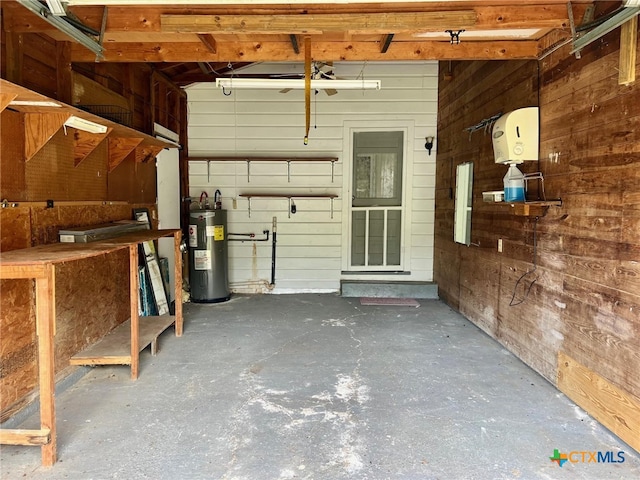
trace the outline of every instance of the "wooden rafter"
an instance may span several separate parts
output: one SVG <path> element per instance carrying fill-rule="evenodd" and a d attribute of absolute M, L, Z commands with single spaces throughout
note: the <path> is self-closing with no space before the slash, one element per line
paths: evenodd
<path fill-rule="evenodd" d="M 215 39 L 212 35 L 208 34 L 199 34 L 197 35 L 199 39 L 203 44 L 211 53 L 216 54 L 217 52 L 217 44 Z"/>
<path fill-rule="evenodd" d="M 476 24 L 476 12 L 471 10 L 399 13 L 374 13 L 352 14 L 346 19 L 342 14 L 271 15 L 195 15 L 165 14 L 161 15 L 161 31 L 168 33 L 172 32 L 185 33 L 211 33 L 280 34 L 319 34 L 327 32 L 341 32 L 347 30 L 353 32 L 362 32 L 383 34 L 390 31 L 399 32 L 423 31 L 428 24 L 430 28 L 470 28 Z"/>

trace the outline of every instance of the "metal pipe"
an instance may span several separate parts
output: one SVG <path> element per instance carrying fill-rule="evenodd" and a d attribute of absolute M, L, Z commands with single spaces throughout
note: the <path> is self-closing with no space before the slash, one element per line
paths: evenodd
<path fill-rule="evenodd" d="M 277 218 L 274 215 L 272 225 L 272 252 L 271 275 L 271 285 L 275 285 L 276 258 L 277 228 Z"/>
<path fill-rule="evenodd" d="M 243 242 L 249 240 L 257 242 L 264 242 L 269 240 L 269 230 L 263 230 L 263 235 L 265 235 L 265 238 L 256 238 L 256 233 L 227 233 L 227 241 L 241 241 Z M 243 238 L 229 238 L 233 236 L 249 237 L 247 239 Z"/>

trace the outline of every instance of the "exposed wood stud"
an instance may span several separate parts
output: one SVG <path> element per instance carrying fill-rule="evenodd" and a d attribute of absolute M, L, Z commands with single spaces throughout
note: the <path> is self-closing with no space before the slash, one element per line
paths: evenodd
<path fill-rule="evenodd" d="M 393 39 L 394 35 L 393 33 L 389 34 L 383 35 L 381 42 L 381 48 L 380 52 L 384 54 L 385 52 L 386 54 Z"/>
<path fill-rule="evenodd" d="M 213 35 L 207 34 L 196 34 L 199 39 L 211 53 L 216 54 L 217 52 L 217 46 L 216 41 Z"/>
<path fill-rule="evenodd" d="M 620 85 L 629 85 L 635 81 L 636 73 L 636 60 L 638 33 L 638 17 L 636 16 L 626 22 L 621 27 L 620 49 L 619 66 L 619 79 L 618 81 Z"/>

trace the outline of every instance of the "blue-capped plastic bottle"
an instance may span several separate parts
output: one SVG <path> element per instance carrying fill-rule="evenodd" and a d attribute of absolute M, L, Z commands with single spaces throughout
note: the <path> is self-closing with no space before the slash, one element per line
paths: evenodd
<path fill-rule="evenodd" d="M 504 202 L 525 202 L 525 182 L 523 173 L 512 163 L 503 179 L 504 187 Z"/>

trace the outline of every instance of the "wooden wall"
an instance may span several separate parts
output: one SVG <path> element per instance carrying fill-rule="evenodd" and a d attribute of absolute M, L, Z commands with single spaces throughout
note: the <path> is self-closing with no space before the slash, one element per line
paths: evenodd
<path fill-rule="evenodd" d="M 441 64 L 439 127 L 436 190 L 435 277 L 441 297 L 557 386 L 559 371 L 570 364 L 558 365 L 559 353 L 574 360 L 588 371 L 636 400 L 627 404 L 637 420 L 640 416 L 640 234 L 640 85 L 618 86 L 619 28 L 583 51 L 580 61 L 570 54 L 568 45 L 539 62 L 477 62 Z M 509 206 L 483 203 L 482 191 L 501 190 L 506 167 L 494 165 L 491 136 L 480 131 L 470 135 L 463 129 L 495 114 L 531 105 L 540 105 L 540 161 L 522 166 L 522 171 L 543 171 L 547 198 L 562 198 L 562 207 L 551 207 L 541 219 L 512 215 Z M 453 198 L 455 165 L 468 161 L 474 161 L 472 246 L 453 244 Z M 571 397 L 586 408 L 597 417 L 603 408 L 612 430 L 630 419 L 616 409 L 612 398 L 604 402 L 580 403 L 579 396 L 597 395 L 600 388 Z M 514 296 L 525 301 L 510 307 L 518 278 L 534 267 L 535 254 L 536 272 L 527 276 Z M 497 251 L 498 240 L 503 239 L 503 254 Z M 632 444 L 636 423 L 626 441 Z"/>
<path fill-rule="evenodd" d="M 76 168 L 73 155 L 73 137 L 60 131 L 27 163 L 24 158 L 24 122 L 21 114 L 6 110 L 0 116 L 0 197 L 18 206 L 0 208 L 0 252 L 57 242 L 59 229 L 83 225 L 91 225 L 132 218 L 132 208 L 145 206 L 155 213 L 155 165 L 126 161 L 107 174 L 107 156 L 104 148 L 98 149 Z M 56 351 L 56 372 L 64 374 L 70 357 L 105 334 L 128 317 L 128 256 L 126 252 L 64 265 L 57 270 L 56 300 L 57 320 Z M 2 280 L 0 286 L 0 419 L 6 418 L 31 398 L 31 393 L 37 384 L 37 350 L 36 346 L 33 281 L 24 280 Z M 54 200 L 54 208 L 46 208 L 46 199 Z"/>
<path fill-rule="evenodd" d="M 0 209 L 0 252 L 57 242 L 59 229 L 84 225 L 92 225 L 132 218 L 132 208 L 147 207 L 156 219 L 156 180 L 155 162 L 137 163 L 134 152 L 110 172 L 108 166 L 108 148 L 105 141 L 76 167 L 73 155 L 73 135 L 66 135 L 62 129 L 32 158 L 25 162 L 25 128 L 23 115 L 6 108 L 0 115 L 0 197 L 18 205 Z M 151 133 L 154 120 L 186 136 L 186 95 L 179 96 L 173 86 L 172 94 L 179 99 L 170 103 L 175 112 L 171 117 L 155 118 L 153 112 L 165 109 L 164 101 L 153 102 L 152 82 L 168 82 L 163 78 L 157 79 L 147 65 L 72 65 L 69 61 L 69 43 L 55 41 L 43 35 L 7 32 L 5 27 L 10 24 L 3 11 L 0 55 L 3 78 L 69 104 L 113 104 L 130 107 L 133 112 L 131 126 L 146 133 Z M 56 349 L 56 373 L 60 376 L 68 374 L 70 357 L 105 334 L 129 317 L 128 256 L 126 252 L 75 262 L 57 268 L 56 299 L 57 320 Z M 32 280 L 5 280 L 0 282 L 0 421 L 5 420 L 32 399 L 37 392 L 37 352 L 35 332 L 34 287 Z M 46 200 L 54 200 L 54 208 L 46 208 Z"/>

